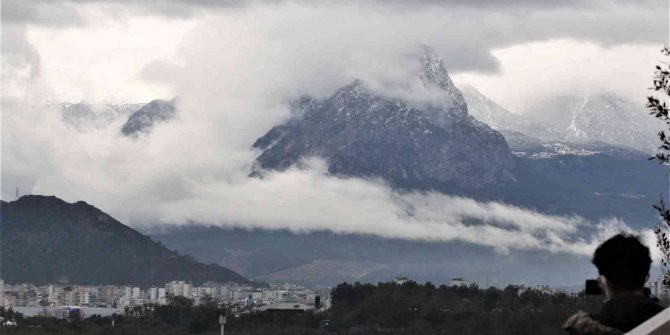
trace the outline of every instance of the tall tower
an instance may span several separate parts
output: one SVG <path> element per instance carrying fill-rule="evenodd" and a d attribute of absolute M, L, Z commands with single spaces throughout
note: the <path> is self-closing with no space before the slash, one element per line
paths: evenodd
<path fill-rule="evenodd" d="M 18 200 L 19 198 L 19 189 L 17 185 L 16 191 L 15 200 Z"/>

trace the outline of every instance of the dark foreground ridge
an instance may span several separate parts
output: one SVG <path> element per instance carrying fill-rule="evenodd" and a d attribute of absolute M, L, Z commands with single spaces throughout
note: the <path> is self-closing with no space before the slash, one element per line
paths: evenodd
<path fill-rule="evenodd" d="M 103 284 L 148 286 L 161 285 L 172 280 L 186 280 L 198 284 L 208 281 L 249 283 L 247 279 L 229 269 L 216 265 L 208 265 L 197 262 L 189 256 L 180 255 L 123 224 L 86 202 L 68 203 L 54 196 L 27 195 L 13 202 L 1 202 L 1 244 L 2 260 L 0 274 L 7 283 L 23 283 L 28 282 L 36 284 L 57 283 L 74 283 L 88 285 L 99 285 Z"/>

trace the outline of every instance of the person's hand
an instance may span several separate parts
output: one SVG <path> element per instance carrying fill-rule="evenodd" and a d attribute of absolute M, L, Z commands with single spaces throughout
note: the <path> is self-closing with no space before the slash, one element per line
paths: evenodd
<path fill-rule="evenodd" d="M 582 311 L 580 311 L 573 315 L 564 323 L 563 328 L 571 334 L 590 335 L 623 335 L 623 333 L 616 329 L 606 326 L 595 320 L 588 314 Z"/>

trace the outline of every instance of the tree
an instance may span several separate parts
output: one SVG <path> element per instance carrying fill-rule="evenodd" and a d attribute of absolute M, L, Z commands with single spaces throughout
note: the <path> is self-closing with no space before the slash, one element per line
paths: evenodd
<path fill-rule="evenodd" d="M 660 131 L 658 136 L 661 143 L 656 153 L 649 159 L 656 160 L 661 164 L 670 165 L 670 118 L 668 106 L 665 102 L 654 96 L 648 96 L 647 108 L 650 110 L 650 114 L 665 123 L 669 130 Z M 670 211 L 661 196 L 660 202 L 654 206 L 658 211 L 662 220 L 662 224 L 655 229 L 657 244 L 662 254 L 661 265 L 662 269 L 663 283 L 666 287 L 670 288 L 670 241 L 668 232 L 670 231 Z M 653 79 L 653 90 L 660 93 L 665 97 L 670 97 L 670 65 L 666 64 L 663 66 L 657 65 Z M 670 48 L 666 46 L 661 52 L 666 56 L 670 56 Z"/>

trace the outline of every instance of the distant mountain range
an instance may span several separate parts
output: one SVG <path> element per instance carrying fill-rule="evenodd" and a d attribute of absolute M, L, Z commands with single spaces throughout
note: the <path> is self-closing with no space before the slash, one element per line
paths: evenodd
<path fill-rule="evenodd" d="M 80 130 L 92 129 L 106 127 L 118 120 L 125 120 L 120 132 L 125 135 L 131 137 L 136 137 L 142 134 L 147 134 L 157 125 L 168 121 L 174 118 L 177 113 L 175 99 L 169 100 L 156 99 L 148 103 L 130 104 L 98 104 L 76 103 L 65 103 L 61 105 L 62 118 L 64 122 Z"/>
<path fill-rule="evenodd" d="M 364 82 L 356 80 L 340 88 L 324 100 L 307 97 L 292 102 L 294 117 L 263 134 L 251 145 L 259 153 L 250 176 L 262 179 L 267 170 L 281 170 L 300 164 L 303 158 L 317 156 L 327 160 L 329 173 L 360 178 L 381 178 L 400 191 L 433 191 L 507 203 L 549 214 L 578 215 L 594 220 L 618 217 L 634 228 L 648 227 L 658 218 L 651 206 L 665 189 L 665 167 L 647 160 L 656 143 L 655 133 L 664 126 L 647 115 L 643 108 L 611 93 L 582 96 L 559 96 L 514 114 L 468 85 L 458 89 L 450 79 L 444 64 L 431 49 L 425 49 L 419 60 L 420 72 L 415 75 L 428 91 L 440 93 L 441 99 L 429 103 L 419 104 L 377 92 Z M 406 275 L 418 280 L 448 280 L 450 276 L 463 276 L 483 282 L 487 277 L 497 277 L 500 283 L 519 282 L 567 285 L 579 282 L 592 270 L 583 258 L 558 254 L 514 252 L 507 257 L 487 248 L 458 243 L 432 243 L 384 239 L 370 236 L 340 235 L 325 232 L 302 234 L 280 231 L 224 229 L 197 226 L 152 231 L 154 238 L 203 262 L 216 263 L 257 279 L 275 282 L 288 281 L 318 286 L 331 285 L 343 280 L 384 281 L 396 275 Z M 136 137 L 173 118 L 177 112 L 173 101 L 154 101 L 148 104 L 109 106 L 101 109 L 81 105 L 64 108 L 63 120 L 77 127 L 104 124 L 110 120 L 125 120 L 119 131 L 126 136 Z M 49 278 L 70 278 L 52 274 L 53 268 L 43 275 Z M 126 259 L 134 259 L 132 250 L 127 252 Z M 126 265 L 125 269 L 137 269 L 137 265 Z M 34 231 L 38 239 L 45 237 Z M 555 273 L 566 274 L 557 279 Z"/>
<path fill-rule="evenodd" d="M 382 178 L 398 189 L 430 190 L 467 196 L 482 200 L 496 200 L 548 213 L 570 215 L 577 214 L 592 218 L 617 216 L 635 224 L 654 218 L 655 214 L 649 209 L 650 199 L 662 192 L 663 167 L 647 160 L 648 156 L 634 147 L 651 146 L 655 131 L 649 130 L 654 120 L 640 109 L 612 95 L 594 96 L 581 101 L 583 105 L 573 105 L 571 100 L 558 99 L 555 106 L 546 109 L 548 123 L 540 123 L 540 117 L 525 117 L 509 112 L 471 87 L 466 87 L 462 93 L 451 81 L 443 62 L 431 49 L 425 49 L 417 76 L 427 90 L 438 91 L 442 99 L 432 103 L 419 104 L 388 97 L 372 90 L 363 82 L 356 81 L 339 89 L 329 98 L 321 100 L 306 97 L 293 104 L 295 117 L 273 128 L 252 145 L 261 152 L 252 175 L 262 177 L 264 170 L 282 170 L 299 163 L 305 157 L 316 156 L 326 159 L 329 173 L 364 178 Z M 638 202 L 630 200 L 631 193 L 638 195 Z M 630 139 L 629 146 L 620 143 Z M 626 125 L 633 130 L 621 130 Z M 603 199 L 602 194 L 613 195 Z"/>
<path fill-rule="evenodd" d="M 658 146 L 657 133 L 664 128 L 664 124 L 650 116 L 641 103 L 637 104 L 626 100 L 613 92 L 585 95 L 559 95 L 531 106 L 518 113 L 511 113 L 478 91 L 474 87 L 466 85 L 461 89 L 472 116 L 500 131 L 513 131 L 545 141 L 562 141 L 582 144 L 594 142 L 602 142 L 610 145 L 626 147 L 650 153 Z"/>
<path fill-rule="evenodd" d="M 592 266 L 586 257 L 558 253 L 513 251 L 508 254 L 500 254 L 490 248 L 459 242 L 431 242 L 384 238 L 369 235 L 339 234 L 327 232 L 295 233 L 283 230 L 248 230 L 236 228 L 222 228 L 193 225 L 185 225 L 180 227 L 160 228 L 146 232 L 153 238 L 176 250 L 193 255 L 198 260 L 221 264 L 255 280 L 273 283 L 291 282 L 312 287 L 332 286 L 342 282 L 369 282 L 388 281 L 397 276 L 407 276 L 419 282 L 448 283 L 451 278 L 464 277 L 469 281 L 485 285 L 488 278 L 490 285 L 506 285 L 510 283 L 543 284 L 562 286 L 580 283 L 592 273 Z"/>
<path fill-rule="evenodd" d="M 1 203 L 1 243 L 0 250 L 2 255 L 1 272 L 2 278 L 8 283 L 31 283 L 38 284 L 55 283 L 136 285 L 144 287 L 155 285 L 162 285 L 171 280 L 184 280 L 199 284 L 206 281 L 249 283 L 247 279 L 228 269 L 218 265 L 205 265 L 194 260 L 189 256 L 181 255 L 168 249 L 161 244 L 123 224 L 96 208 L 84 202 L 69 203 L 52 196 L 26 195 L 15 201 Z"/>
<path fill-rule="evenodd" d="M 453 194 L 464 194 L 480 200 L 495 200 L 552 214 L 579 215 L 594 220 L 618 217 L 634 228 L 648 227 L 657 217 L 651 206 L 665 188 L 665 168 L 646 159 L 655 135 L 653 119 L 631 104 L 611 95 L 592 96 L 585 100 L 557 99 L 556 106 L 547 109 L 546 119 L 511 113 L 470 86 L 459 91 L 450 80 L 443 63 L 429 51 L 421 60 L 422 71 L 418 76 L 426 87 L 441 90 L 445 96 L 442 104 L 417 106 L 401 99 L 392 99 L 373 91 L 362 82 L 356 81 L 337 90 L 331 97 L 321 100 L 306 97 L 294 103 L 294 118 L 271 129 L 252 146 L 260 151 L 253 176 L 262 178 L 265 169 L 280 170 L 300 163 L 301 158 L 317 156 L 327 159 L 330 173 L 364 178 L 379 177 L 401 189 L 430 190 Z M 200 260 L 222 264 L 254 278 L 275 282 L 289 281 L 314 286 L 327 286 L 342 281 L 381 281 L 403 274 L 420 281 L 446 282 L 452 277 L 465 277 L 483 284 L 531 283 L 564 286 L 580 282 L 593 271 L 587 258 L 558 253 L 513 251 L 510 255 L 501 255 L 488 248 L 456 242 L 444 243 L 399 240 L 347 234 L 229 229 L 189 225 L 185 227 L 155 231 L 152 236 L 173 248 L 193 255 Z"/>

